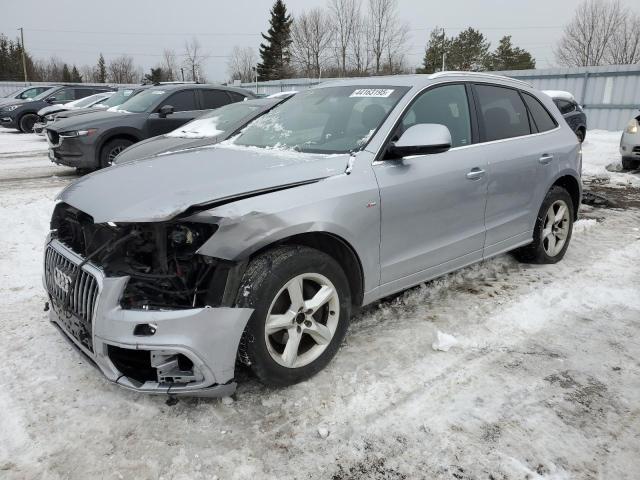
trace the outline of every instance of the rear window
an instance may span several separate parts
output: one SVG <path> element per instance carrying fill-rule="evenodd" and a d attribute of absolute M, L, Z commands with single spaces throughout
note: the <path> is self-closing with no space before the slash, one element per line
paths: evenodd
<path fill-rule="evenodd" d="M 224 91 L 218 90 L 202 90 L 203 102 L 203 109 L 214 109 L 231 103 L 228 95 Z"/>
<path fill-rule="evenodd" d="M 491 141 L 527 135 L 531 133 L 528 117 L 527 110 L 518 92 L 512 89 L 488 85 L 475 85 L 476 89 L 484 133 L 483 141 Z"/>
<path fill-rule="evenodd" d="M 540 102 L 540 101 L 531 95 L 523 92 L 523 96 L 524 98 L 538 132 L 545 132 L 554 129 L 557 125 L 554 119 L 544 106 Z"/>

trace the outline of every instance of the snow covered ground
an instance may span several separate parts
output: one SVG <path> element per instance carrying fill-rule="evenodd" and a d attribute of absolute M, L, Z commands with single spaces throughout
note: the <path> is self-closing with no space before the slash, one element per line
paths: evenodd
<path fill-rule="evenodd" d="M 170 407 L 165 398 L 133 394 L 109 384 L 68 345 L 48 322 L 40 276 L 42 246 L 55 194 L 72 179 L 69 170 L 46 163 L 44 140 L 0 131 L 0 312 L 0 376 L 0 479 L 149 479 L 288 479 L 292 478 L 369 479 L 455 478 L 460 479 L 635 479 L 640 467 L 640 209 L 632 200 L 640 195 L 638 174 L 617 172 L 619 133 L 590 131 L 584 146 L 584 169 L 593 188 L 626 192 L 617 209 L 584 207 L 565 260 L 553 266 L 520 265 L 507 254 L 421 286 L 367 308 L 354 319 L 342 349 L 328 368 L 307 382 L 283 390 L 266 389 L 251 378 L 243 378 L 234 401 L 183 399 Z"/>

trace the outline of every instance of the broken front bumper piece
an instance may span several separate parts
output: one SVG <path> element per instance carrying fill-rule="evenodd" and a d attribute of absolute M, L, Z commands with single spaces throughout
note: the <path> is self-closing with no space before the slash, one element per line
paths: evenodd
<path fill-rule="evenodd" d="M 119 302 L 129 277 L 105 277 L 101 269 L 89 263 L 82 265 L 83 259 L 54 238 L 48 242 L 45 251 L 44 283 L 51 301 L 50 319 L 73 345 L 90 359 L 108 379 L 123 387 L 140 392 L 162 394 L 198 396 L 228 396 L 235 391 L 234 370 L 237 351 L 241 336 L 252 310 L 237 308 L 200 308 L 176 310 L 123 310 Z"/>

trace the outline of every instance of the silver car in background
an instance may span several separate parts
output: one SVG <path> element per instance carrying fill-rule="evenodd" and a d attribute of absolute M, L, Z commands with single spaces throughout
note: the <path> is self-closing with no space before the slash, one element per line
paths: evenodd
<path fill-rule="evenodd" d="M 545 264 L 560 261 L 568 247 L 581 198 L 581 147 L 551 99 L 523 82 L 490 74 L 450 73 L 353 79 L 330 82 L 301 93 L 246 126 L 240 133 L 220 144 L 138 160 L 110 167 L 74 182 L 59 195 L 45 252 L 44 282 L 50 298 L 52 323 L 114 383 L 136 391 L 177 395 L 227 395 L 234 391 L 236 360 L 247 366 L 266 385 L 284 386 L 305 380 L 327 365 L 344 339 L 353 310 L 444 274 L 512 250 L 521 261 Z"/>
<path fill-rule="evenodd" d="M 622 158 L 622 165 L 624 170 L 632 170 L 640 168 L 640 114 L 636 117 L 631 119 L 622 134 L 620 145 L 620 151 Z"/>

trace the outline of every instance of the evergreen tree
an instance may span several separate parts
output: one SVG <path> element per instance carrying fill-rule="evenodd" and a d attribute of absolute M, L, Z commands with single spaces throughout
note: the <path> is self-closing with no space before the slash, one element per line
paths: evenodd
<path fill-rule="evenodd" d="M 481 32 L 469 27 L 452 40 L 447 55 L 446 68 L 449 70 L 472 71 L 477 71 L 486 70 L 489 62 L 490 54 L 489 55 L 490 44 Z"/>
<path fill-rule="evenodd" d="M 490 56 L 489 70 L 512 70 L 535 69 L 535 60 L 528 51 L 512 45 L 511 36 L 504 36 L 500 41 L 498 46 Z"/>
<path fill-rule="evenodd" d="M 423 60 L 423 66 L 417 69 L 416 73 L 425 73 L 430 74 L 442 70 L 442 61 L 443 55 L 450 47 L 452 40 L 447 38 L 443 29 L 437 27 L 431 31 Z"/>
<path fill-rule="evenodd" d="M 70 71 L 67 64 L 65 63 L 64 63 L 62 71 L 62 81 L 66 83 L 68 83 L 72 82 L 71 72 Z"/>
<path fill-rule="evenodd" d="M 73 65 L 71 72 L 71 81 L 74 83 L 82 83 L 82 77 L 77 69 L 75 65 Z"/>
<path fill-rule="evenodd" d="M 164 80 L 165 76 L 165 75 L 162 68 L 160 67 L 155 68 L 151 67 L 150 72 L 151 73 L 145 74 L 144 78 L 145 82 L 152 83 L 158 83 Z"/>
<path fill-rule="evenodd" d="M 260 44 L 260 52 L 261 62 L 257 66 L 259 80 L 269 80 L 286 78 L 290 72 L 290 58 L 291 30 L 292 18 L 287 12 L 286 6 L 282 0 L 277 0 L 271 10 L 270 27 L 266 35 L 263 32 L 262 37 L 266 42 Z"/>
<path fill-rule="evenodd" d="M 107 72 L 106 63 L 102 53 L 100 53 L 96 69 L 96 81 L 99 83 L 106 83 L 107 77 Z"/>

